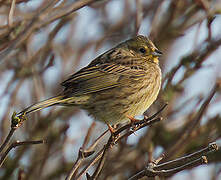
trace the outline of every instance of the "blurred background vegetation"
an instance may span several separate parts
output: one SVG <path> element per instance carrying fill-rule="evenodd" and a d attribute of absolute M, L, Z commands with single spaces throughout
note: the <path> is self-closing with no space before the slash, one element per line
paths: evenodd
<path fill-rule="evenodd" d="M 216 0 L 0 0 L 0 138 L 2 143 L 10 129 L 10 119 L 13 111 L 20 111 L 31 104 L 58 94 L 62 89 L 60 83 L 68 76 L 87 64 L 97 56 L 120 42 L 138 34 L 142 34 L 150 37 L 163 54 L 159 61 L 163 72 L 163 85 L 158 99 L 145 114 L 148 115 L 154 114 L 166 101 L 169 105 L 161 114 L 163 121 L 141 130 L 114 146 L 109 152 L 100 179 L 126 179 L 144 168 L 146 164 L 164 152 L 166 155 L 165 160 L 173 159 L 200 149 L 215 141 L 220 144 L 221 138 L 221 97 L 219 88 L 209 104 L 203 108 L 215 84 L 220 83 L 221 55 L 221 0 Z M 86 113 L 74 107 L 53 107 L 30 115 L 27 120 L 16 132 L 11 141 L 44 140 L 48 143 L 28 146 L 20 146 L 11 150 L 0 171 L 0 179 L 34 179 L 48 180 L 65 179 L 76 159 L 88 130 L 93 121 Z M 171 179 L 211 179 L 216 180 L 221 179 L 221 150 L 209 156 L 209 164 L 201 166 L 175 174 Z M 108 127 L 97 121 L 90 136 L 91 143 Z M 105 142 L 105 138 L 97 147 L 98 150 Z M 87 159 L 81 168 L 88 163 Z M 89 171 L 93 171 L 93 166 Z M 84 175 L 82 179 L 86 179 Z"/>

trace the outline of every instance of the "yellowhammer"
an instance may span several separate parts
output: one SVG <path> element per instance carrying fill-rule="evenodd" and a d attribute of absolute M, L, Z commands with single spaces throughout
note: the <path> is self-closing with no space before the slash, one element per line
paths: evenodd
<path fill-rule="evenodd" d="M 159 92 L 161 84 L 161 71 L 159 66 L 158 57 L 162 54 L 147 37 L 139 35 L 120 44 L 101 55 L 95 59 L 87 66 L 70 76 L 68 79 L 60 84 L 65 88 L 59 95 L 32 105 L 17 114 L 19 116 L 40 110 L 49 106 L 58 105 L 71 106 L 69 105 L 77 106 L 88 111 L 96 120 L 102 121 L 109 125 L 110 124 L 115 124 L 128 121 L 128 117 L 132 117 L 143 114 L 146 109 L 155 101 Z"/>

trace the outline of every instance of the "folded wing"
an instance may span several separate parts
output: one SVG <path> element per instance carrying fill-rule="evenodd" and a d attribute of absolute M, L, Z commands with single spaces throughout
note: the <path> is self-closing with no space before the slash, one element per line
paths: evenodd
<path fill-rule="evenodd" d="M 65 94 L 69 96 L 77 96 L 81 95 L 100 91 L 120 86 L 127 80 L 140 78 L 144 76 L 145 75 L 145 71 L 141 69 L 135 69 L 125 65 L 117 64 L 116 64 L 112 62 L 108 63 L 98 63 L 95 65 L 91 66 L 91 64 L 72 75 L 60 85 L 65 86 L 64 93 Z"/>

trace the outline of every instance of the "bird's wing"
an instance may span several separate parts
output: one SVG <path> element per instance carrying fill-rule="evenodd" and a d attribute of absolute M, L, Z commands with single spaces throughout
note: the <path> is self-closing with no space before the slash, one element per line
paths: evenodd
<path fill-rule="evenodd" d="M 131 67 L 118 64 L 110 63 L 99 63 L 96 65 L 91 66 L 90 64 L 76 73 L 72 75 L 66 80 L 61 84 L 61 85 L 65 87 L 64 91 L 67 95 L 71 94 L 72 95 L 79 95 L 91 93 L 120 86 L 127 80 L 139 78 L 144 76 L 145 75 L 145 71 L 144 70 L 136 69 L 131 69 Z"/>

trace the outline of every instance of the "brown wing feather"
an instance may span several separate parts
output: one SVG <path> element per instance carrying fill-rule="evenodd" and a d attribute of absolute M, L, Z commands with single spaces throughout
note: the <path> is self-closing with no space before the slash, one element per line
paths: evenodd
<path fill-rule="evenodd" d="M 138 77 L 142 77 L 145 75 L 145 71 L 141 69 L 134 69 L 129 66 L 119 64 L 115 64 L 114 61 L 106 63 L 105 64 L 104 59 L 106 59 L 109 54 L 105 53 L 105 54 L 97 58 L 88 65 L 87 67 L 83 68 L 79 71 L 71 76 L 61 84 L 61 85 L 65 87 L 64 92 L 66 95 L 71 96 L 75 95 L 76 96 L 95 92 L 120 86 L 123 81 L 120 80 L 133 77 L 140 78 Z M 104 61 L 102 63 L 99 62 Z"/>

